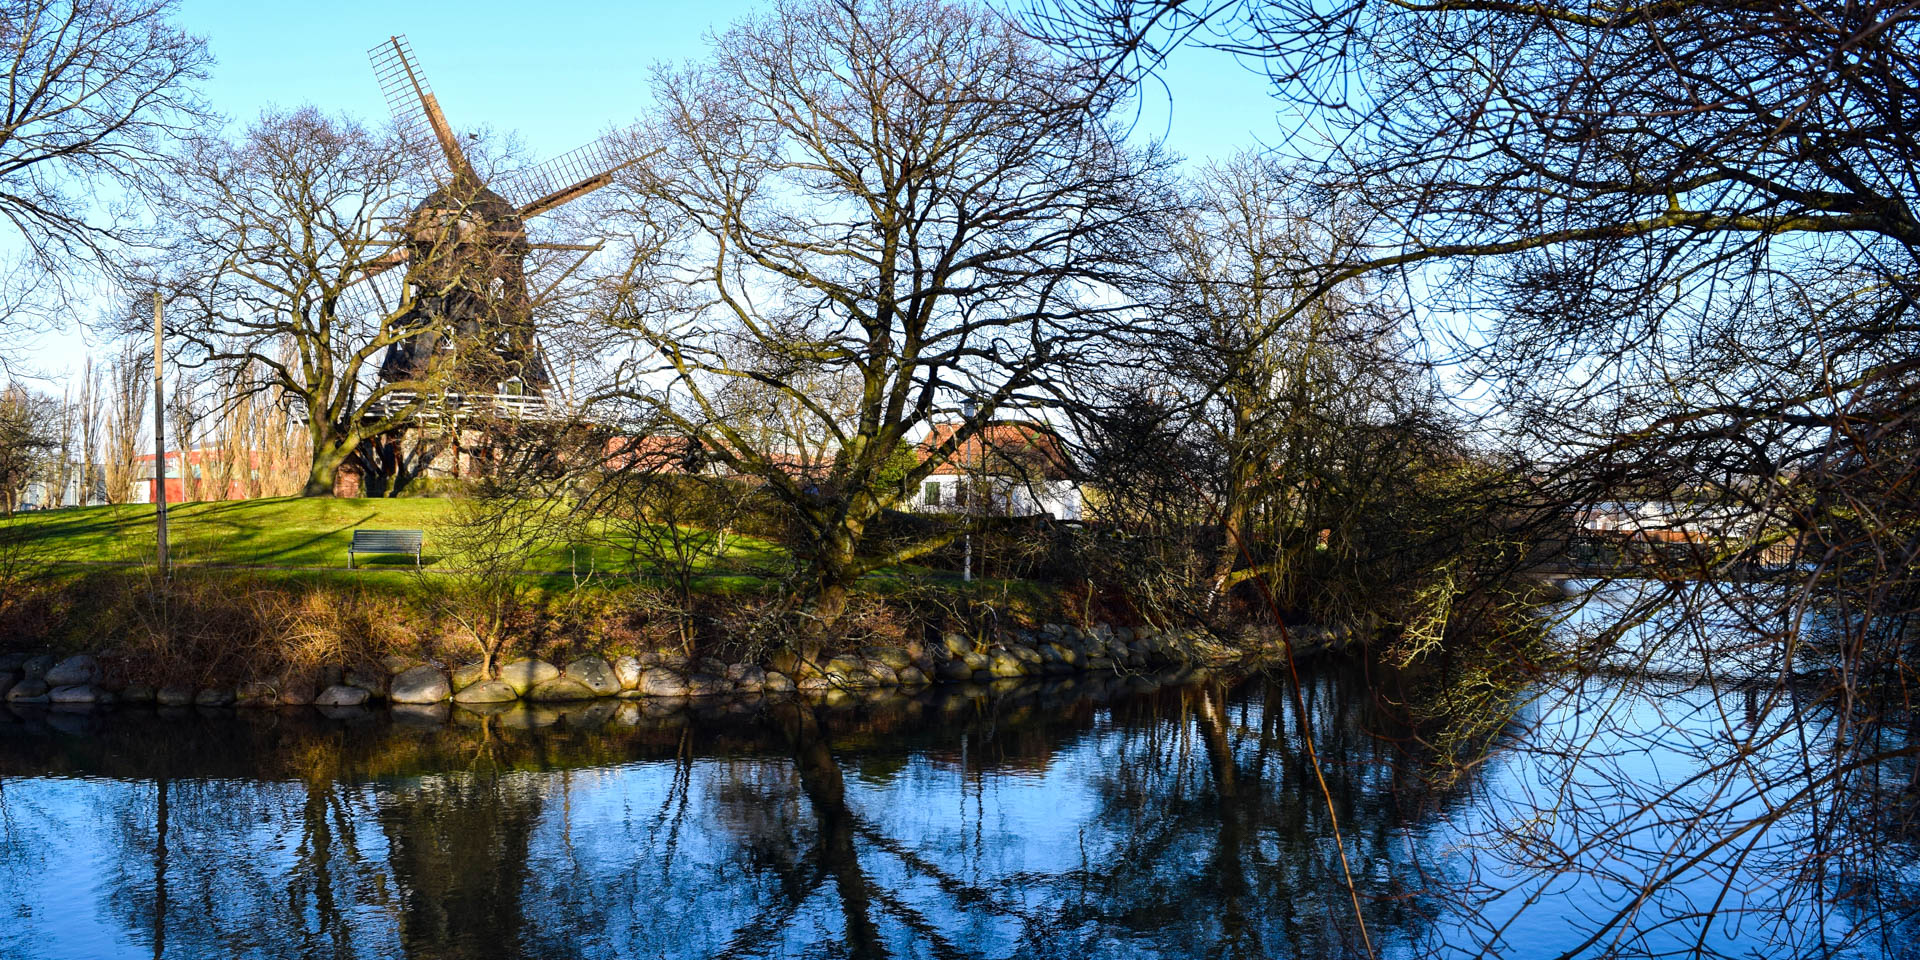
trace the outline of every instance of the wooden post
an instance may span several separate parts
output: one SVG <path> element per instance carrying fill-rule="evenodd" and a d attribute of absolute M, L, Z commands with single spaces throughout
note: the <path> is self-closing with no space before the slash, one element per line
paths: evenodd
<path fill-rule="evenodd" d="M 165 446 L 164 437 L 165 401 L 162 363 L 163 353 L 163 301 L 161 291 L 155 290 L 153 297 L 154 339 L 154 438 L 155 460 L 154 500 L 156 505 L 157 562 L 163 578 L 169 575 Z"/>

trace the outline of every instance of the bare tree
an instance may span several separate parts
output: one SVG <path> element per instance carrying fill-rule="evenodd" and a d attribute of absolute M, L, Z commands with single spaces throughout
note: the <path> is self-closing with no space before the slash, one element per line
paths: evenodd
<path fill-rule="evenodd" d="M 1166 352 L 1168 373 L 1191 387 L 1198 424 L 1219 456 L 1217 537 L 1212 547 L 1209 595 L 1217 599 L 1250 577 L 1266 577 L 1270 595 L 1289 607 L 1299 602 L 1301 560 L 1322 546 L 1317 532 L 1334 526 L 1332 499 L 1343 464 L 1336 450 L 1342 435 L 1392 418 L 1396 383 L 1413 375 L 1399 317 L 1388 300 L 1351 281 L 1329 290 L 1307 282 L 1317 268 L 1349 258 L 1352 244 L 1343 209 L 1307 198 L 1305 179 L 1249 154 L 1206 166 L 1197 174 L 1189 206 L 1167 224 L 1174 254 L 1162 278 L 1182 348 Z"/>
<path fill-rule="evenodd" d="M 312 456 L 302 494 L 330 497 L 340 465 L 367 439 L 411 423 L 446 380 L 448 363 L 430 363 L 400 379 L 377 375 L 387 349 L 416 337 L 431 340 L 445 333 L 443 320 L 414 308 L 416 285 L 403 282 L 399 302 L 384 302 L 361 286 L 367 274 L 388 265 L 397 241 L 383 229 L 422 193 L 405 144 L 346 120 L 330 118 L 311 109 L 261 116 L 237 142 L 203 141 L 176 164 L 164 206 L 176 228 L 164 273 L 174 298 L 169 317 L 186 366 L 211 369 L 229 383 L 272 395 L 300 410 Z M 447 257 L 423 256 L 408 262 L 409 275 L 458 273 L 462 259 L 451 256 L 461 219 L 449 216 L 444 225 Z"/>
<path fill-rule="evenodd" d="M 50 398 L 34 393 L 16 383 L 0 391 L 0 509 L 9 517 L 19 508 L 28 485 L 44 474 L 47 463 L 59 449 L 57 421 L 59 417 L 58 403 Z"/>
<path fill-rule="evenodd" d="M 545 592 L 532 567 L 537 559 L 552 550 L 576 542 L 578 518 L 571 508 L 570 478 L 557 457 L 558 451 L 571 448 L 546 431 L 544 437 L 513 445 L 507 452 L 513 459 L 485 472 L 466 495 L 459 498 L 452 516 L 432 531 L 434 552 L 445 569 L 421 573 L 421 588 L 434 610 L 462 626 L 473 639 L 487 675 L 493 676 L 516 641 L 521 639 Z"/>
<path fill-rule="evenodd" d="M 208 400 L 192 378 L 182 376 L 174 378 L 172 394 L 166 399 L 166 415 L 171 433 L 169 437 L 178 453 L 178 463 L 183 497 L 188 502 L 208 499 L 205 473 L 207 464 L 203 456 L 203 424 L 209 419 Z"/>
<path fill-rule="evenodd" d="M 74 477 L 74 463 L 78 457 L 82 431 L 81 406 L 74 396 L 72 383 L 68 383 L 57 400 L 50 398 L 49 432 L 53 442 L 42 466 L 40 481 L 43 492 L 41 507 L 46 508 L 64 505 L 67 490 Z"/>
<path fill-rule="evenodd" d="M 1017 398 L 1039 396 L 1122 309 L 1097 291 L 1127 264 L 1159 157 L 1128 147 L 1105 121 L 1122 92 L 1046 54 L 1008 21 L 985 7 L 934 0 L 787 1 L 718 37 L 711 62 L 658 74 L 664 117 L 655 131 L 667 149 L 641 186 L 649 230 L 611 310 L 612 328 L 636 348 L 611 396 L 638 406 L 633 423 L 660 417 L 734 472 L 755 479 L 792 514 L 811 613 L 828 624 L 842 616 L 848 587 L 867 571 L 923 555 L 954 539 L 954 528 L 876 549 L 869 531 L 880 516 L 918 490 L 922 479 Z M 934 416 L 966 397 L 977 411 L 904 477 L 888 474 L 888 461 Z M 771 394 L 799 419 L 787 440 L 756 437 L 722 413 L 742 391 Z M 798 469 L 807 448 L 828 451 L 823 470 Z"/>
<path fill-rule="evenodd" d="M 148 419 L 147 414 L 151 390 L 149 361 L 145 360 L 131 341 L 126 341 L 109 362 L 104 372 L 106 394 L 103 435 L 102 476 L 107 502 L 114 504 L 128 502 L 139 478 L 139 459 Z"/>
<path fill-rule="evenodd" d="M 80 430 L 80 452 L 81 460 L 79 505 L 89 505 L 100 495 L 103 482 L 101 474 L 106 410 L 103 397 L 106 369 L 98 366 L 93 355 L 89 354 L 85 362 L 81 379 L 78 403 Z"/>
<path fill-rule="evenodd" d="M 743 481 L 713 474 L 706 455 L 691 439 L 656 434 L 634 440 L 614 442 L 602 482 L 595 484 L 581 503 L 581 512 L 596 519 L 598 539 L 625 555 L 634 573 L 657 579 L 670 595 L 670 612 L 684 653 L 693 656 L 697 625 L 695 608 L 698 578 L 726 554 L 729 529 L 743 513 Z"/>
<path fill-rule="evenodd" d="M 22 336 L 35 321 L 52 321 L 53 313 L 39 309 L 80 263 L 97 262 L 107 250 L 133 238 L 128 212 L 95 202 L 94 197 L 146 184 L 168 150 L 204 117 L 204 107 L 193 87 L 213 61 L 203 41 L 173 26 L 173 0 L 8 0 L 0 5 L 0 47 L 6 51 L 8 81 L 0 90 L 0 216 L 26 253 L 24 264 L 0 278 L 10 310 L 0 311 L 0 331 Z"/>
<path fill-rule="evenodd" d="M 1323 185 L 1367 210 L 1353 255 L 1307 275 L 1319 287 L 1364 274 L 1402 287 L 1464 350 L 1456 359 L 1492 413 L 1480 434 L 1526 482 L 1506 506 L 1540 544 L 1585 535 L 1636 580 L 1588 595 L 1631 597 L 1562 641 L 1588 666 L 1738 678 L 1771 705 L 1793 703 L 1793 722 L 1768 721 L 1764 704 L 1724 751 L 1700 747 L 1693 759 L 1722 802 L 1615 781 L 1620 816 L 1577 821 L 1538 858 L 1516 858 L 1515 886 L 1549 872 L 1573 873 L 1633 906 L 1582 918 L 1588 949 L 1635 954 L 1670 936 L 1677 952 L 1709 953 L 1707 929 L 1811 899 L 1844 903 L 1864 920 L 1844 940 L 1893 944 L 1915 909 L 1880 883 L 1911 868 L 1912 817 L 1886 799 L 1884 782 L 1912 783 L 1904 691 L 1913 678 L 1920 508 L 1910 473 L 1920 445 L 1914 426 L 1920 261 L 1920 153 L 1911 104 L 1920 70 L 1920 19 L 1907 3 L 1512 4 L 1493 0 L 1346 4 L 1070 0 L 1041 10 L 1045 29 L 1119 74 L 1152 68 L 1182 42 L 1229 50 L 1268 71 L 1283 115 L 1303 118 L 1300 155 Z M 1683 918 L 1667 910 L 1691 870 L 1710 871 L 1720 849 L 1784 859 L 1793 877 L 1777 888 L 1729 889 Z M 1551 822 L 1596 798 L 1569 787 L 1514 811 L 1513 822 Z M 1768 848 L 1776 823 L 1828 823 L 1791 853 Z M 1547 737 L 1538 749 L 1573 766 L 1596 760 L 1578 738 Z M 1773 935 L 1844 951 L 1818 924 Z M 1627 518 L 1604 538 L 1579 525 L 1610 511 Z M 1480 839 L 1492 849 L 1531 841 L 1496 827 Z M 1796 704 L 1831 704 L 1820 735 Z M 1636 859 L 1662 868 L 1628 877 L 1605 866 Z M 1771 753 L 1785 759 L 1759 770 L 1748 758 Z M 1837 876 L 1874 878 L 1834 890 Z M 1760 795 L 1766 812 L 1736 812 Z M 1570 699 L 1594 689 L 1572 680 Z"/>

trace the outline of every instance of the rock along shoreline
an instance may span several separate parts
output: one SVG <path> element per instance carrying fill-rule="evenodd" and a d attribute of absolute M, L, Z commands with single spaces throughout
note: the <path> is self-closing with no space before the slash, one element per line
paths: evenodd
<path fill-rule="evenodd" d="M 559 664 L 525 657 L 504 664 L 490 677 L 479 663 L 452 665 L 394 657 L 377 666 L 327 667 L 312 681 L 247 681 L 230 685 L 152 685 L 116 682 L 95 655 L 0 654 L 0 697 L 9 703 L 83 706 L 119 703 L 208 708 L 294 706 L 353 708 L 381 702 L 397 705 L 455 704 L 476 707 L 521 702 L 559 704 L 603 699 L 672 701 L 733 696 L 849 696 L 872 691 L 914 690 L 940 684 L 974 683 L 1098 672 L 1124 674 L 1184 667 L 1255 667 L 1293 655 L 1300 657 L 1348 648 L 1361 641 L 1363 629 L 1295 626 L 1283 640 L 1277 632 L 1251 632 L 1230 641 L 1199 630 L 1051 624 L 988 638 L 948 633 L 933 641 L 812 655 L 787 649 L 760 663 L 731 663 L 658 652 L 608 657 L 588 655 Z"/>

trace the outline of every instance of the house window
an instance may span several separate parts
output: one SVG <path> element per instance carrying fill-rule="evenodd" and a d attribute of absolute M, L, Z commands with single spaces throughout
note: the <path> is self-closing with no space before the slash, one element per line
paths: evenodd
<path fill-rule="evenodd" d="M 938 506 L 941 502 L 941 485 L 936 482 L 927 482 L 924 486 L 924 501 L 927 506 Z"/>

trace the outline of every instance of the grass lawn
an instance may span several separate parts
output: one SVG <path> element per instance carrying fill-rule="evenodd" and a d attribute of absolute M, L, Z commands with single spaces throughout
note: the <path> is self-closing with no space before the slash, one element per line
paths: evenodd
<path fill-rule="evenodd" d="M 409 596 L 423 587 L 410 556 L 363 556 L 347 571 L 347 550 L 354 529 L 417 529 L 425 531 L 423 563 L 429 572 L 460 569 L 460 557 L 436 550 L 437 532 L 456 524 L 460 502 L 441 498 L 339 499 L 286 498 L 176 504 L 169 509 L 169 542 L 175 568 L 257 567 L 245 576 L 261 582 L 369 587 L 384 593 Z M 31 512 L 0 520 L 0 557 L 17 545 L 30 561 L 50 564 L 64 575 L 81 577 L 105 564 L 151 564 L 154 556 L 154 511 L 152 505 L 118 505 Z M 616 539 L 589 537 L 585 544 L 555 543 L 531 559 L 523 580 L 556 592 L 582 585 L 613 586 L 656 573 Z M 860 585 L 861 591 L 884 596 L 926 585 L 1008 607 L 1045 606 L 1053 591 L 1033 582 L 983 577 L 964 584 L 956 573 L 910 564 L 874 571 Z M 777 583 L 790 560 L 781 546 L 751 536 L 730 535 L 725 554 L 696 571 L 698 591 L 707 594 L 757 593 Z"/>
<path fill-rule="evenodd" d="M 191 503 L 171 506 L 168 517 L 171 558 L 178 565 L 211 564 L 345 568 L 353 529 L 417 529 L 425 531 L 424 561 L 431 566 L 459 566 L 459 558 L 435 552 L 436 531 L 456 523 L 457 502 L 438 498 L 363 499 L 287 498 Z M 149 505 L 115 505 L 25 513 L 0 522 L 0 545 L 22 544 L 31 559 L 44 562 L 143 562 L 154 557 L 154 508 Z M 552 545 L 533 558 L 528 567 L 535 570 L 634 573 L 633 557 L 618 541 Z M 733 536 L 725 554 L 707 574 L 745 573 L 777 563 L 783 555 L 777 546 L 753 538 Z M 410 556 L 362 556 L 355 563 L 372 569 L 414 566 Z"/>

